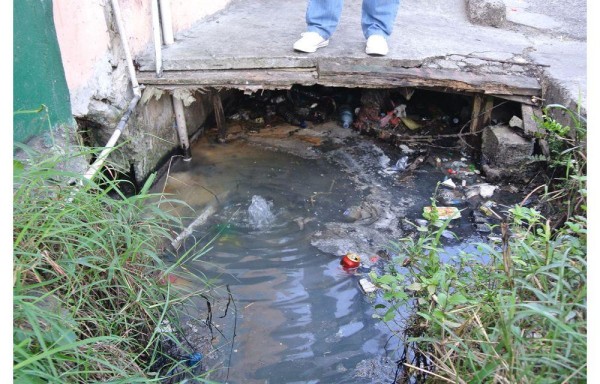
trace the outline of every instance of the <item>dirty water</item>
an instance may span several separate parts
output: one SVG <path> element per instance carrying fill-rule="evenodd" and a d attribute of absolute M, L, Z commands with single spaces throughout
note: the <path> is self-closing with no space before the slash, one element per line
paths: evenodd
<path fill-rule="evenodd" d="M 239 383 L 392 383 L 402 347 L 386 325 L 373 317 L 377 294 L 364 295 L 357 281 L 371 269 L 378 270 L 385 261 L 377 255 L 379 251 L 389 248 L 389 243 L 411 233 L 411 228 L 404 220 L 417 221 L 444 173 L 425 162 L 409 176 L 393 166 L 406 155 L 399 151 L 331 123 L 300 130 L 291 126 L 267 129 L 252 135 L 231 128 L 227 144 L 216 144 L 206 137 L 194 145 L 192 163 L 175 163 L 155 187 L 185 201 L 199 212 L 209 203 L 217 207 L 215 214 L 186 240 L 178 253 L 182 253 L 198 242 L 211 241 L 208 253 L 185 266 L 189 271 L 213 282 L 211 315 L 212 351 L 205 358 L 203 368 L 210 372 L 209 378 L 218 382 Z M 451 229 L 464 240 L 447 239 L 449 256 L 462 250 L 475 251 L 475 244 L 485 235 L 476 233 L 465 211 Z M 347 252 L 357 252 L 363 260 L 363 266 L 355 271 L 343 270 L 339 259 Z M 203 301 L 198 301 L 199 312 L 207 308 Z"/>

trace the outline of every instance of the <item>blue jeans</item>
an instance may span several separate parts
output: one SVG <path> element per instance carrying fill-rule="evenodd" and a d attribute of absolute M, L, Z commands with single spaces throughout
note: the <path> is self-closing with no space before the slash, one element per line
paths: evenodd
<path fill-rule="evenodd" d="M 367 38 L 372 35 L 382 35 L 387 38 L 391 35 L 399 6 L 400 0 L 363 0 L 362 7 L 362 14 L 361 23 L 364 36 Z M 337 27 L 342 12 L 343 0 L 309 0 L 306 15 L 307 31 L 312 32 L 316 32 L 324 38 L 329 39 Z"/>

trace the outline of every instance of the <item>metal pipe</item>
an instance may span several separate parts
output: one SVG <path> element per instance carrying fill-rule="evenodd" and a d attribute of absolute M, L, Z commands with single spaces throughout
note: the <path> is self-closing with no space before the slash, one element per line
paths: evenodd
<path fill-rule="evenodd" d="M 129 74 L 133 89 L 134 96 L 141 96 L 141 91 L 136 75 L 135 67 L 134 67 L 127 36 L 122 19 L 122 17 L 118 0 L 111 0 L 111 2 L 113 9 L 121 42 L 123 47 L 126 59 Z"/>
<path fill-rule="evenodd" d="M 111 151 L 114 147 L 122 132 L 126 126 L 133 111 L 137 105 L 142 95 L 135 95 L 131 101 L 127 110 L 120 120 L 115 130 L 98 157 L 83 176 L 87 179 L 90 180 L 95 176 L 97 172 L 101 167 Z"/>
<path fill-rule="evenodd" d="M 158 77 L 162 77 L 162 52 L 161 29 L 160 24 L 159 11 L 158 0 L 151 0 L 152 12 L 152 23 L 153 35 L 155 51 L 155 57 L 156 73 Z"/>
<path fill-rule="evenodd" d="M 176 126 L 182 150 L 184 155 L 183 160 L 187 162 L 192 159 L 187 127 L 185 119 L 183 103 L 182 101 L 174 96 L 172 96 L 172 101 L 176 119 Z"/>
<path fill-rule="evenodd" d="M 163 40 L 165 45 L 170 45 L 174 43 L 173 27 L 172 22 L 171 4 L 170 0 L 159 0 L 160 12 L 160 19 L 162 27 L 162 32 Z"/>

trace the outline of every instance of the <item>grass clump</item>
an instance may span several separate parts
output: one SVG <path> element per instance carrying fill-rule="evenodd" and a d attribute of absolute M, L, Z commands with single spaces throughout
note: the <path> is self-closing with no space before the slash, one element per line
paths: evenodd
<path fill-rule="evenodd" d="M 580 124 L 575 138 L 567 138 L 568 131 L 546 116 L 541 127 L 553 126 L 551 142 L 555 159 L 549 169 L 554 172 L 561 167 L 560 179 L 549 185 L 541 201 L 562 208 L 560 214 L 546 219 L 540 210 L 516 205 L 508 210 L 508 219 L 500 223 L 501 241 L 478 244 L 478 254 L 459 253 L 449 261 L 443 262 L 444 247 L 439 238 L 448 224 L 429 214 L 429 228 L 422 228 L 418 239 L 406 238 L 392 244 L 400 256 L 385 274 L 371 276 L 383 290 L 384 305 L 378 305 L 378 315 L 392 327 L 403 340 L 407 351 L 401 361 L 401 382 L 496 383 L 526 383 L 585 382 L 587 377 L 587 242 L 585 150 Z M 401 316 L 405 308 L 412 308 L 408 316 Z M 557 213 L 551 206 L 546 212 Z M 557 227 L 553 221 L 561 222 Z"/>
<path fill-rule="evenodd" d="M 81 175 L 59 170 L 59 163 L 64 163 L 64 157 L 43 158 L 30 151 L 27 163 L 15 160 L 13 196 L 13 325 L 13 376 L 17 383 L 51 383 L 108 381 L 115 382 L 147 382 L 160 380 L 171 370 L 155 364 L 166 359 L 173 365 L 180 365 L 191 372 L 194 367 L 163 354 L 161 344 L 165 334 L 158 331 L 165 321 L 176 324 L 179 307 L 187 296 L 177 294 L 167 279 L 160 279 L 163 274 L 172 272 L 183 260 L 167 266 L 160 257 L 160 250 L 172 225 L 181 225 L 179 219 L 158 208 L 158 199 L 148 191 L 153 178 L 148 181 L 140 193 L 134 196 L 125 196 L 120 190 L 117 182 L 100 177 L 98 184 L 83 179 Z M 169 333 L 168 337 L 178 343 L 176 333 Z"/>

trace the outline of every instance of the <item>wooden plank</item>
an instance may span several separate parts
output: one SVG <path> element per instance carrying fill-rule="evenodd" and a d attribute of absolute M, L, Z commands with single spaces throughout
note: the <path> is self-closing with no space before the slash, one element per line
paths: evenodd
<path fill-rule="evenodd" d="M 485 105 L 484 105 L 482 113 L 483 113 L 481 125 L 483 127 L 490 125 L 492 118 L 492 114 L 494 106 L 494 98 L 488 95 L 485 99 Z"/>
<path fill-rule="evenodd" d="M 484 117 L 483 116 L 482 109 L 484 105 L 484 98 L 482 94 L 477 94 L 473 96 L 472 112 L 471 117 L 470 132 L 472 135 L 468 140 L 471 147 L 472 152 L 476 152 L 480 150 L 481 144 L 481 132 L 483 124 Z"/>
<path fill-rule="evenodd" d="M 222 104 L 221 96 L 218 92 L 214 92 L 212 95 L 213 110 L 215 115 L 216 124 L 219 132 L 219 142 L 223 144 L 226 140 L 227 132 L 227 126 L 225 120 L 224 112 Z"/>
<path fill-rule="evenodd" d="M 522 113 L 522 119 L 523 121 L 525 134 L 532 136 L 544 136 L 544 131 L 538 127 L 537 123 L 535 119 L 542 119 L 542 110 L 538 107 L 533 107 L 529 105 L 521 105 Z"/>
<path fill-rule="evenodd" d="M 483 106 L 483 97 L 480 93 L 473 96 L 472 112 L 471 117 L 470 132 L 474 134 L 474 133 L 478 133 L 481 129 L 483 119 L 481 111 Z"/>
<path fill-rule="evenodd" d="M 164 71 L 162 77 L 158 78 L 154 72 L 138 72 L 138 82 L 142 84 L 157 85 L 186 86 L 217 86 L 235 88 L 254 87 L 252 86 L 288 87 L 295 83 L 299 84 L 310 85 L 315 84 L 317 80 L 317 73 L 314 68 L 311 70 L 306 69 L 300 70 L 278 70 L 274 69 L 266 70 L 261 69 L 251 70 L 225 70 L 203 71 Z"/>
<path fill-rule="evenodd" d="M 539 95 L 541 91 L 541 86 L 535 78 L 521 76 L 490 74 L 481 74 L 454 70 L 421 68 L 407 68 L 387 66 L 348 64 L 339 64 L 328 62 L 319 63 L 318 71 L 319 75 L 319 83 L 324 85 L 347 86 L 363 86 L 367 84 L 371 86 L 379 86 L 383 88 L 402 87 L 433 87 L 446 88 L 464 91 L 503 95 Z"/>
<path fill-rule="evenodd" d="M 493 94 L 489 95 L 492 96 L 506 100 L 513 101 L 523 104 L 524 104 L 535 106 L 539 106 L 540 103 L 539 98 L 535 97 L 528 96 L 512 95 L 502 95 Z"/>

